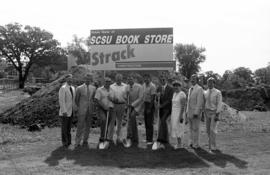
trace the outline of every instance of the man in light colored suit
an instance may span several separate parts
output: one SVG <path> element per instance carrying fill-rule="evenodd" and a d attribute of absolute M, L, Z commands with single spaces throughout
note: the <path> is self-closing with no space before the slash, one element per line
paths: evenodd
<path fill-rule="evenodd" d="M 204 108 L 205 106 L 206 124 L 206 129 L 209 141 L 209 148 L 210 152 L 215 151 L 216 149 L 216 141 L 217 127 L 217 123 L 219 120 L 219 113 L 221 112 L 222 104 L 222 96 L 221 91 L 220 91 L 214 87 L 215 83 L 215 79 L 211 77 L 207 81 L 208 88 L 204 93 L 205 103 Z"/>
<path fill-rule="evenodd" d="M 76 107 L 75 106 L 75 88 L 71 85 L 72 81 L 72 76 L 71 74 L 67 76 L 66 81 L 61 87 L 59 91 L 59 104 L 60 106 L 59 115 L 61 118 L 61 131 L 62 143 L 65 148 L 68 148 L 71 143 L 71 132 L 70 134 L 71 128 L 71 124 L 74 111 Z"/>
<path fill-rule="evenodd" d="M 128 122 L 127 135 L 127 137 L 125 141 L 123 141 L 125 147 L 129 147 L 133 145 L 136 146 L 138 146 L 139 141 L 138 136 L 138 130 L 137 125 L 136 118 L 139 114 L 143 112 L 143 87 L 139 84 L 134 82 L 135 75 L 129 75 L 128 79 L 127 92 L 129 98 L 129 102 L 128 106 L 130 110 L 130 114 Z"/>
<path fill-rule="evenodd" d="M 202 87 L 198 85 L 198 76 L 195 74 L 191 76 L 191 83 L 192 85 L 188 92 L 187 109 L 187 119 L 189 124 L 190 132 L 190 146 L 194 148 L 198 148 L 199 146 L 199 141 L 200 127 L 200 123 L 201 115 L 203 107 L 204 100 L 203 91 Z"/>
<path fill-rule="evenodd" d="M 92 75 L 88 74 L 87 74 L 84 79 L 85 79 L 85 83 L 77 87 L 76 92 L 75 102 L 78 108 L 77 114 L 78 120 L 77 126 L 77 130 L 75 142 L 75 147 L 79 147 L 83 138 L 83 145 L 86 146 L 88 145 L 88 140 L 91 124 L 93 113 L 93 104 L 94 106 L 93 99 L 96 89 L 92 84 L 91 86 L 92 80 Z"/>

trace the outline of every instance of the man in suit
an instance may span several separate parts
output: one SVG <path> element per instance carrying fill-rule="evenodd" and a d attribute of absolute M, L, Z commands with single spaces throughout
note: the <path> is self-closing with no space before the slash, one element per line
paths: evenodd
<path fill-rule="evenodd" d="M 215 79 L 211 77 L 207 80 L 208 89 L 204 92 L 205 103 L 204 108 L 205 108 L 206 122 L 206 129 L 209 141 L 209 148 L 210 152 L 215 151 L 216 149 L 216 141 L 217 127 L 217 123 L 219 120 L 219 113 L 221 112 L 222 106 L 222 96 L 221 91 L 220 91 L 214 87 L 215 85 Z"/>
<path fill-rule="evenodd" d="M 192 85 L 189 90 L 188 94 L 187 107 L 187 119 L 189 124 L 190 132 L 190 146 L 194 148 L 198 148 L 199 146 L 199 141 L 200 123 L 203 106 L 204 100 L 203 94 L 203 90 L 202 87 L 198 85 L 198 76 L 195 74 L 191 76 L 191 81 L 190 81 Z"/>
<path fill-rule="evenodd" d="M 75 143 L 75 148 L 81 145 L 81 141 L 83 138 L 83 145 L 86 146 L 88 145 L 88 140 L 91 124 L 93 113 L 93 104 L 94 106 L 93 99 L 96 88 L 91 84 L 93 80 L 92 79 L 92 75 L 88 74 L 84 77 L 84 78 L 85 83 L 77 87 L 76 92 L 75 102 L 77 107 L 78 107 L 77 116 L 78 117 L 77 128 Z"/>
<path fill-rule="evenodd" d="M 153 150 L 162 148 L 164 149 L 166 144 L 168 144 L 168 131 L 167 120 L 171 113 L 172 106 L 173 88 L 168 84 L 167 79 L 163 74 L 160 78 L 161 87 L 160 85 L 157 89 L 157 93 L 160 93 L 160 102 L 159 111 L 160 115 L 159 128 L 158 137 L 156 145 L 153 145 Z"/>
<path fill-rule="evenodd" d="M 135 75 L 129 75 L 128 79 L 127 92 L 129 98 L 129 102 L 128 107 L 130 109 L 130 113 L 128 123 L 127 133 L 127 137 L 125 141 L 123 141 L 125 147 L 129 147 L 133 145 L 136 146 L 137 146 L 139 142 L 138 135 L 138 130 L 137 125 L 136 118 L 139 114 L 143 112 L 143 87 L 139 84 L 135 82 L 134 81 Z"/>
<path fill-rule="evenodd" d="M 61 118 L 61 129 L 62 145 L 66 148 L 68 148 L 71 144 L 71 132 L 70 134 L 71 128 L 71 124 L 74 111 L 76 109 L 75 102 L 75 88 L 71 85 L 72 81 L 72 76 L 71 74 L 67 76 L 66 81 L 61 87 L 59 91 L 59 104 L 60 106 L 59 115 Z"/>

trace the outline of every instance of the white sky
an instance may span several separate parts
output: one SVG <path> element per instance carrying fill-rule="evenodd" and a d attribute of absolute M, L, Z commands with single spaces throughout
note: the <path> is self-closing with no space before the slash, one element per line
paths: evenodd
<path fill-rule="evenodd" d="M 174 27 L 174 43 L 193 43 L 198 46 L 202 46 L 206 48 L 206 61 L 202 65 L 202 71 L 212 70 L 222 75 L 225 70 L 231 70 L 240 66 L 248 67 L 253 71 L 258 68 L 265 67 L 270 60 L 270 0 L 264 0 L 180 0 L 176 1 L 170 0 L 165 0 L 161 1 L 155 0 L 78 0 L 74 1 L 62 0 L 0 0 L 0 25 L 4 25 L 13 22 L 17 22 L 24 25 L 36 26 L 51 32 L 57 40 L 59 40 L 63 46 L 72 41 L 72 35 L 76 34 L 80 37 L 88 37 L 91 29 L 132 28 L 163 27 Z"/>

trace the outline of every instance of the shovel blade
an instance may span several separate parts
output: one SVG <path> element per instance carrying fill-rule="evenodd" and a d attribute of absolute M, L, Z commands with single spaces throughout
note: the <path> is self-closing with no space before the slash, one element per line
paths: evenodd
<path fill-rule="evenodd" d="M 107 141 L 103 142 L 102 141 L 99 145 L 99 149 L 104 150 L 102 149 L 107 149 L 109 146 L 109 142 Z"/>
<path fill-rule="evenodd" d="M 128 148 L 131 147 L 132 144 L 130 139 L 127 139 L 123 140 L 123 143 L 124 147 Z"/>
<path fill-rule="evenodd" d="M 152 150 L 157 150 L 158 148 L 158 142 L 154 142 L 154 144 L 152 146 Z"/>

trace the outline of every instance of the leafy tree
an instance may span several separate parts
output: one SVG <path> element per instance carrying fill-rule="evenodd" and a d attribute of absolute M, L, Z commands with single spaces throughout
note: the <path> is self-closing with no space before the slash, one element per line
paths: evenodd
<path fill-rule="evenodd" d="M 23 88 L 28 75 L 30 69 L 32 65 L 36 63 L 43 58 L 45 60 L 52 57 L 57 57 L 63 53 L 62 49 L 59 47 L 59 43 L 57 40 L 53 39 L 53 35 L 47 31 L 41 29 L 37 27 L 32 27 L 28 25 L 24 26 L 17 23 L 12 24 L 8 24 L 4 26 L 0 26 L 0 56 L 3 57 L 12 64 L 14 68 L 18 71 L 19 75 L 19 88 Z"/>
<path fill-rule="evenodd" d="M 260 78 L 261 83 L 270 84 L 270 65 L 268 65 L 268 66 L 264 68 L 260 68 L 256 70 L 255 71 L 254 73 L 256 77 Z"/>
<path fill-rule="evenodd" d="M 218 81 L 222 78 L 221 77 L 218 73 L 214 73 L 213 71 L 207 71 L 204 73 L 205 75 L 206 82 L 208 78 L 212 77 L 217 81 Z"/>
<path fill-rule="evenodd" d="M 84 38 L 80 38 L 74 34 L 72 42 L 68 44 L 67 49 L 68 54 L 70 54 L 77 58 L 77 64 L 88 64 L 90 60 L 90 55 L 87 46 L 87 40 L 83 39 Z"/>
<path fill-rule="evenodd" d="M 228 80 L 233 73 L 232 71 L 228 70 L 226 70 L 223 75 L 222 77 L 223 81 L 224 81 Z"/>
<path fill-rule="evenodd" d="M 242 78 L 246 81 L 248 82 L 246 83 L 252 82 L 253 78 L 252 79 L 253 74 L 252 71 L 248 68 L 243 67 L 240 67 L 236 68 L 233 72 L 233 73 L 241 78 Z"/>
<path fill-rule="evenodd" d="M 174 47 L 175 55 L 176 59 L 179 63 L 179 67 L 180 73 L 189 79 L 190 78 L 192 74 L 198 73 L 200 70 L 200 66 L 199 64 L 205 61 L 206 56 L 202 53 L 205 52 L 205 48 L 199 48 L 197 47 L 193 44 L 176 44 Z"/>
<path fill-rule="evenodd" d="M 253 80 L 252 75 L 253 75 L 252 71 L 248 68 L 242 67 L 240 67 L 233 70 L 234 71 L 226 70 L 224 73 L 221 79 L 221 88 L 224 89 L 228 89 L 241 88 L 245 87 L 251 83 L 253 82 Z"/>

